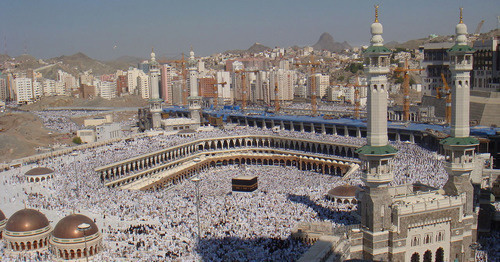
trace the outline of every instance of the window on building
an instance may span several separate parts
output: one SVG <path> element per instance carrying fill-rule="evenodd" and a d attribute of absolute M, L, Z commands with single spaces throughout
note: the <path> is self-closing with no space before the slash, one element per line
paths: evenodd
<path fill-rule="evenodd" d="M 436 240 L 437 242 L 444 241 L 444 235 L 445 237 L 444 231 L 439 231 L 436 236 Z"/>
<path fill-rule="evenodd" d="M 416 246 L 420 245 L 420 235 L 415 235 L 414 237 L 413 235 L 411 242 L 411 246 Z"/>
<path fill-rule="evenodd" d="M 427 233 L 424 238 L 424 244 L 428 244 L 432 243 L 432 233 Z"/>

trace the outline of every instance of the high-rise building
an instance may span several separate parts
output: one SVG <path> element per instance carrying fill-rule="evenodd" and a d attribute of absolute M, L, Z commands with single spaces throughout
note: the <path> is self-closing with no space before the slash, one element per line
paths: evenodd
<path fill-rule="evenodd" d="M 2 77 L 1 79 L 0 77 L 0 101 L 6 101 L 8 100 L 8 96 L 7 83 L 6 79 Z"/>
<path fill-rule="evenodd" d="M 275 71 L 271 71 L 268 91 L 270 99 L 270 102 L 274 102 L 276 99 L 275 91 L 276 83 L 278 88 L 278 100 L 282 101 L 291 102 L 294 97 L 294 85 L 296 81 L 296 73 L 292 70 L 279 69 Z"/>
<path fill-rule="evenodd" d="M 138 78 L 141 73 L 143 73 L 142 71 L 136 68 L 129 68 L 129 70 L 127 72 L 128 85 L 129 93 L 137 95 L 138 94 L 140 89 L 137 89 L 138 82 Z"/>
<path fill-rule="evenodd" d="M 172 85 L 173 77 L 173 68 L 169 65 L 165 64 L 161 66 L 161 97 L 167 105 L 172 105 L 173 103 L 172 97 L 173 95 Z"/>
<path fill-rule="evenodd" d="M 33 87 L 31 78 L 23 77 L 19 77 L 14 80 L 14 84 L 16 92 L 16 96 L 17 98 L 16 100 L 18 104 L 32 103 L 34 100 Z"/>
<path fill-rule="evenodd" d="M 307 93 L 308 97 L 311 97 L 311 85 L 312 83 L 311 78 L 313 77 L 315 78 L 316 92 L 318 94 L 318 98 L 320 99 L 326 96 L 330 85 L 330 79 L 329 75 L 324 75 L 319 73 L 309 77 L 308 80 Z"/>
<path fill-rule="evenodd" d="M 449 69 L 449 59 L 448 55 L 447 50 L 453 46 L 453 43 L 428 43 L 424 45 L 423 52 L 423 60 L 421 61 L 421 65 L 424 70 L 422 74 L 422 91 L 423 95 L 431 96 L 435 96 L 437 94 L 436 91 L 438 87 L 443 87 L 444 85 L 441 74 L 444 75 L 446 80 L 449 81 L 451 75 Z"/>
<path fill-rule="evenodd" d="M 126 93 L 128 93 L 128 76 L 126 75 L 120 75 L 117 77 L 116 84 L 117 92 L 117 96 L 121 96 L 121 94 Z"/>
<path fill-rule="evenodd" d="M 43 96 L 43 87 L 41 82 L 37 81 L 33 81 L 33 95 L 35 100 L 38 99 Z"/>
<path fill-rule="evenodd" d="M 98 81 L 96 86 L 98 91 L 99 96 L 105 99 L 111 99 L 116 97 L 116 82 L 104 81 Z"/>
<path fill-rule="evenodd" d="M 71 93 L 71 91 L 78 89 L 79 86 L 76 78 L 70 74 L 61 70 L 58 70 L 58 76 L 57 80 L 63 82 L 65 86 L 65 90 L 67 93 Z"/>
<path fill-rule="evenodd" d="M 201 97 L 206 98 L 215 98 L 217 92 L 216 91 L 217 86 L 216 85 L 216 79 L 211 77 L 205 77 L 199 79 L 199 93 Z"/>
<path fill-rule="evenodd" d="M 150 97 L 150 87 L 149 80 L 150 80 L 149 76 L 141 71 L 140 71 L 136 79 L 138 94 L 144 99 L 149 99 Z"/>
<path fill-rule="evenodd" d="M 233 104 L 234 98 L 232 95 L 231 88 L 231 82 L 232 84 L 230 72 L 224 71 L 218 71 L 216 74 L 216 79 L 217 83 L 226 83 L 224 84 L 217 84 L 217 87 L 219 100 L 218 104 Z"/>
<path fill-rule="evenodd" d="M 44 79 L 42 83 L 43 95 L 46 96 L 54 96 L 57 94 L 56 89 L 56 81 L 51 79 Z"/>
<path fill-rule="evenodd" d="M 474 55 L 473 73 L 471 81 L 471 88 L 475 90 L 488 91 L 498 91 L 500 88 L 500 37 L 496 37 L 483 41 L 476 41 L 473 46 L 476 51 Z"/>
<path fill-rule="evenodd" d="M 60 96 L 64 96 L 69 95 L 69 93 L 66 89 L 66 86 L 64 82 L 62 81 L 56 81 L 55 83 L 55 87 L 56 95 Z"/>

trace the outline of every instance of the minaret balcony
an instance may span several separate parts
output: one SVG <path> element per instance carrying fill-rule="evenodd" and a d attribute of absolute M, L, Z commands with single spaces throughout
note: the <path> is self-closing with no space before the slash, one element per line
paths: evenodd
<path fill-rule="evenodd" d="M 367 72 L 370 74 L 388 74 L 390 71 L 388 67 L 382 67 L 372 66 L 368 66 L 368 68 Z"/>
<path fill-rule="evenodd" d="M 367 174 L 362 177 L 362 181 L 369 185 L 378 185 L 389 184 L 393 179 L 393 175 L 390 173 L 386 173 L 382 174 Z"/>
<path fill-rule="evenodd" d="M 453 71 L 471 71 L 473 69 L 473 65 L 471 64 L 451 64 L 450 66 L 450 70 Z"/>
<path fill-rule="evenodd" d="M 474 163 L 454 163 L 446 162 L 445 165 L 445 169 L 455 171 L 460 171 L 465 172 L 472 171 L 474 168 Z"/>

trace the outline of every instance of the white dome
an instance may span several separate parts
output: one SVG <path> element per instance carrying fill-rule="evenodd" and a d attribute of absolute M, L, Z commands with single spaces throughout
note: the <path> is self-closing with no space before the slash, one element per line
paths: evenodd
<path fill-rule="evenodd" d="M 373 23 L 372 22 L 371 29 L 371 34 L 374 35 L 379 35 L 383 33 L 383 27 L 381 23 L 377 22 Z"/>
<path fill-rule="evenodd" d="M 456 41 L 458 43 L 467 43 L 467 39 L 466 35 L 458 35 Z"/>
<path fill-rule="evenodd" d="M 376 46 L 377 45 L 381 45 L 383 42 L 384 41 L 381 35 L 373 35 L 371 39 L 371 43 Z"/>
<path fill-rule="evenodd" d="M 460 23 L 456 25 L 456 34 L 459 35 L 463 35 L 467 34 L 467 27 L 464 23 Z"/>

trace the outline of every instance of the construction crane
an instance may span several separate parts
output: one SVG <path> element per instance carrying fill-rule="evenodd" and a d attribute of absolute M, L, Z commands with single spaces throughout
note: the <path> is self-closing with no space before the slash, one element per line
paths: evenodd
<path fill-rule="evenodd" d="M 362 87 L 367 87 L 363 85 L 359 85 L 359 80 L 356 76 L 356 81 L 355 85 L 353 85 L 355 89 L 354 94 L 355 107 L 355 111 L 354 113 L 355 119 L 360 119 L 360 92 L 359 88 Z"/>
<path fill-rule="evenodd" d="M 275 81 L 275 86 L 274 90 L 275 98 L 275 114 L 277 114 L 278 113 L 280 109 L 279 94 L 278 81 Z"/>
<path fill-rule="evenodd" d="M 247 101 L 247 95 L 246 78 L 246 73 L 250 73 L 248 72 L 255 73 L 260 71 L 258 70 L 237 70 L 233 72 L 241 75 L 242 87 L 242 110 L 244 110 L 246 109 Z"/>
<path fill-rule="evenodd" d="M 403 68 L 399 67 L 393 70 L 396 72 L 402 72 L 404 73 L 403 78 L 403 91 L 404 95 L 403 102 L 403 120 L 405 121 L 409 121 L 410 101 L 410 96 L 409 92 L 410 88 L 409 84 L 410 80 L 410 76 L 409 76 L 408 72 L 415 71 L 422 71 L 425 69 L 410 69 L 408 63 L 408 59 L 405 59 L 405 64 Z"/>
<path fill-rule="evenodd" d="M 483 20 L 481 20 L 478 24 L 478 25 L 474 33 L 475 36 L 479 36 L 480 32 L 481 29 L 485 21 Z"/>
<path fill-rule="evenodd" d="M 214 108 L 215 110 L 218 105 L 218 85 L 225 85 L 228 83 L 224 81 L 225 82 L 222 82 L 218 83 L 216 81 L 213 85 L 214 102 Z"/>
<path fill-rule="evenodd" d="M 445 116 L 445 120 L 447 124 L 451 124 L 451 93 L 450 88 L 447 83 L 446 79 L 443 73 L 441 73 L 442 83 L 443 81 L 443 87 L 437 87 L 436 89 L 437 93 L 436 97 L 439 99 L 443 98 L 444 95 L 446 99 Z"/>
<path fill-rule="evenodd" d="M 320 62 L 316 62 L 314 56 L 312 55 L 311 54 L 309 62 L 301 63 L 296 63 L 294 64 L 298 66 L 303 65 L 310 66 L 311 72 L 311 100 L 312 112 L 312 116 L 316 116 L 317 114 L 317 99 L 315 77 L 314 78 L 315 71 L 315 67 L 321 64 Z"/>
<path fill-rule="evenodd" d="M 187 77 L 186 65 L 186 61 L 184 55 L 184 53 L 182 53 L 182 58 L 179 60 L 158 60 L 158 63 L 163 64 L 172 64 L 170 63 L 180 64 L 181 66 L 182 86 L 182 105 L 185 106 L 187 105 L 188 90 L 187 89 L 187 81 L 186 77 Z"/>

